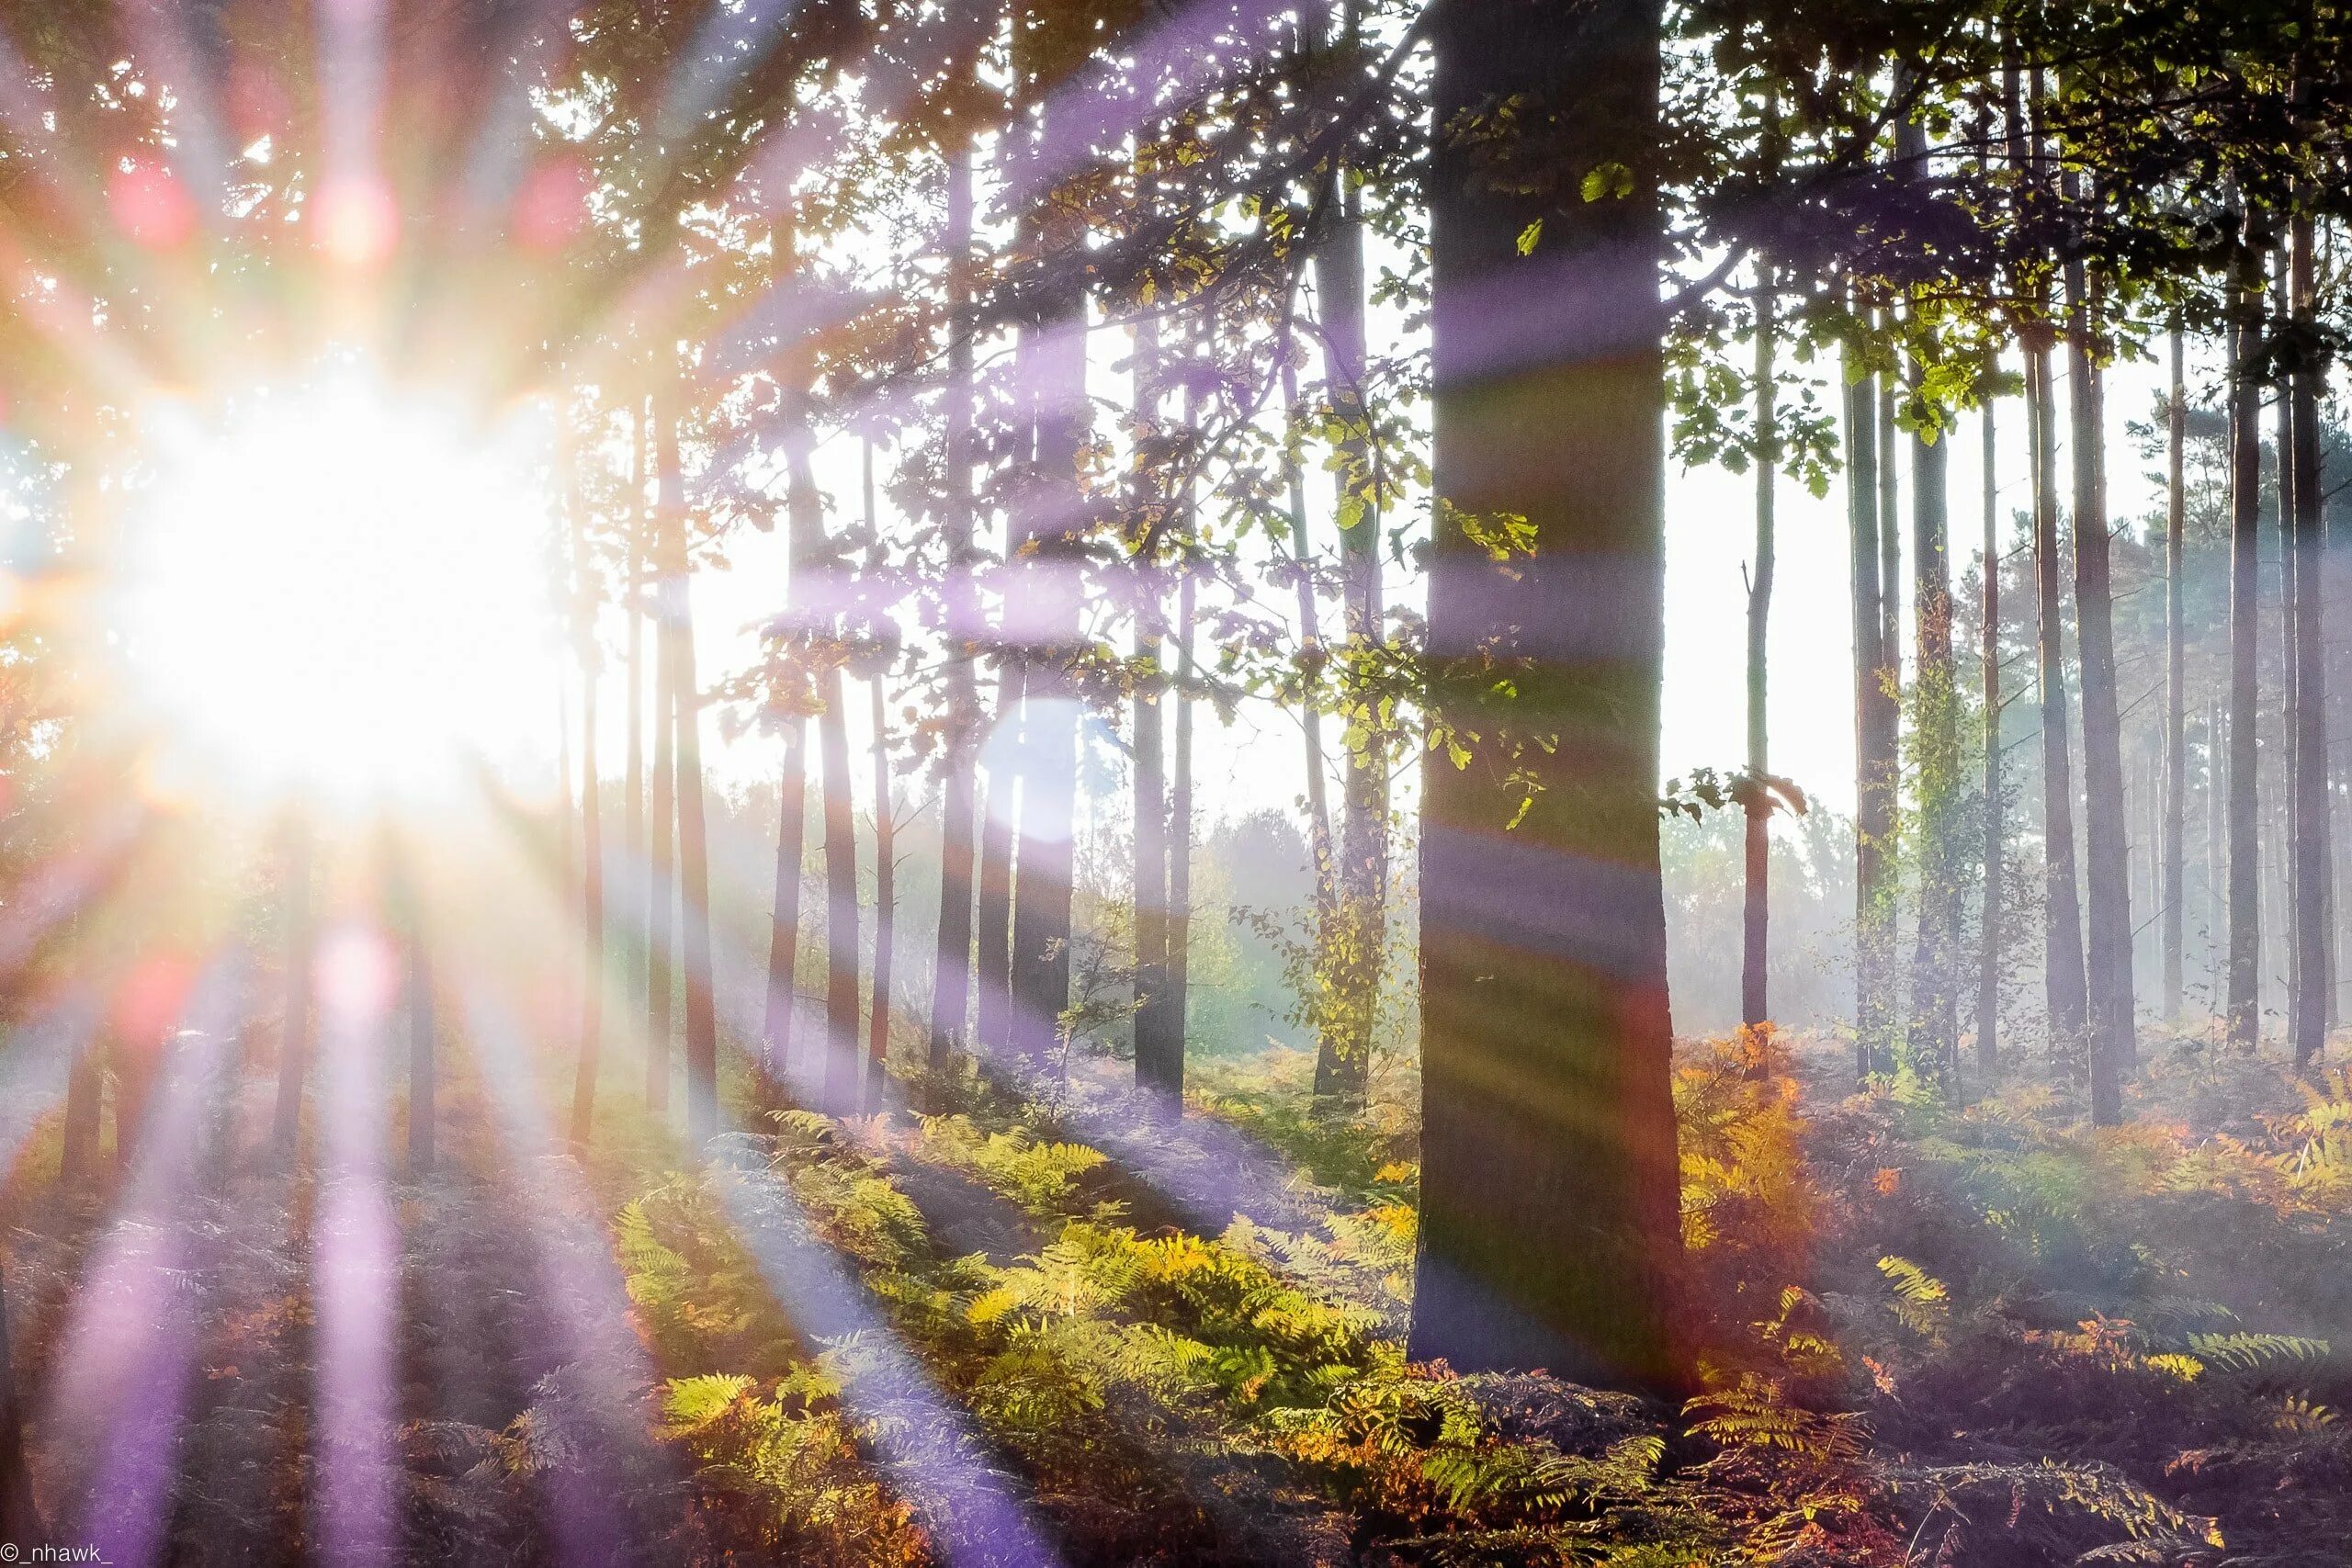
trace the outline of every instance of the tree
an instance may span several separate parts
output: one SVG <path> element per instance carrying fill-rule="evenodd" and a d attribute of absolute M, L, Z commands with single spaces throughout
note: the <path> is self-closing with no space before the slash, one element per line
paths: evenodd
<path fill-rule="evenodd" d="M 2325 342 L 2318 328 L 2313 220 L 2300 210 L 2290 220 L 2290 362 L 2287 394 L 2291 413 L 2291 439 L 2279 457 L 2282 473 L 2290 473 L 2290 555 L 2295 566 L 2294 595 L 2286 611 L 2293 634 L 2294 697 L 2290 717 L 2294 728 L 2292 887 L 2297 958 L 2291 1048 L 2298 1071 L 2308 1071 L 2324 1047 L 2328 1021 L 2329 942 L 2327 885 L 2330 805 L 2323 646 L 2323 505 L 2319 423 L 2319 388 L 2324 373 Z M 2309 88 L 2298 84 L 2299 104 Z"/>
<path fill-rule="evenodd" d="M 570 500 L 575 513 L 571 523 L 577 651 L 582 683 L 581 774 L 581 813 L 582 849 L 582 910 L 583 936 L 581 1038 L 572 1106 L 571 1134 L 574 1141 L 584 1145 L 591 1135 L 595 1089 L 603 1045 L 605 969 L 605 860 L 597 734 L 599 651 L 594 633 L 596 598 L 590 586 L 586 521 L 575 490 Z"/>
<path fill-rule="evenodd" d="M 1683 1377 L 1669 1319 L 1679 1249 L 1657 781 L 1663 609 L 1663 368 L 1657 284 L 1662 242 L 1657 183 L 1662 13 L 1656 0 L 1611 0 L 1570 11 L 1526 0 L 1442 5 L 1430 14 L 1434 122 L 1443 130 L 1430 169 L 1437 520 L 1429 611 L 1431 718 L 1440 743 L 1427 770 L 1422 844 L 1423 1188 L 1411 1353 L 1468 1369 L 1541 1366 L 1589 1383 L 1666 1387 Z M 1606 294 L 1592 337 L 1531 343 L 1506 306 L 1528 291 L 1564 285 Z"/>
<path fill-rule="evenodd" d="M 2162 942 L 2164 1017 L 2168 1023 L 2177 1023 L 2182 1010 L 2185 905 L 2185 818 L 2187 786 L 2187 628 L 2186 624 L 2187 414 L 2184 335 L 2177 321 L 2169 335 L 2170 388 L 2166 400 L 2165 654 L 2166 676 L 2164 746 L 2164 804 L 2162 881 L 2163 919 Z"/>
<path fill-rule="evenodd" d="M 2261 465 L 2260 447 L 2262 257 L 2267 246 L 2259 242 L 2250 209 L 2233 271 L 2233 317 L 2230 342 L 2231 434 L 2231 517 L 2227 938 L 2226 1034 L 2233 1045 L 2251 1050 L 2258 1032 L 2260 931 L 2257 830 L 2258 568 Z"/>
<path fill-rule="evenodd" d="M 284 871 L 285 949 L 284 994 L 274 1134 L 280 1157 L 292 1158 L 300 1137 L 301 1103 L 311 1049 L 313 942 L 310 897 L 311 829 L 298 816 L 289 818 L 286 832 Z"/>
<path fill-rule="evenodd" d="M 1748 775 L 1745 814 L 1742 1022 L 1753 1028 L 1770 1020 L 1768 989 L 1770 795 L 1762 785 L 1769 773 L 1769 622 L 1775 574 L 1775 414 L 1776 387 L 1773 279 L 1770 263 L 1761 261 L 1755 292 L 1756 470 L 1755 548 L 1748 591 L 1747 637 L 1747 769 Z"/>

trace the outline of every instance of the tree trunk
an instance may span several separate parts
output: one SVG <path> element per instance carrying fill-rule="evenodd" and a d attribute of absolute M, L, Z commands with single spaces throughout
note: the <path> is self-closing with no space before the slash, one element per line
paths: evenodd
<path fill-rule="evenodd" d="M 801 935 L 803 883 L 807 827 L 807 716 L 801 709 L 800 671 L 795 670 L 783 724 L 784 753 L 779 773 L 779 807 L 763 1036 L 762 1097 L 781 1100 L 787 1098 L 799 1004 L 797 973 Z M 811 472 L 806 424 L 797 423 L 787 444 L 787 582 L 786 607 L 792 657 L 806 661 L 810 639 L 796 620 L 811 600 L 807 577 L 816 570 L 823 527 L 822 502 Z"/>
<path fill-rule="evenodd" d="M 1758 262 L 1762 273 L 1755 291 L 1756 459 L 1755 546 L 1747 611 L 1747 769 L 1749 776 L 1744 824 L 1742 1021 L 1752 1028 L 1768 1022 L 1770 829 L 1771 797 L 1762 783 L 1770 773 L 1768 696 L 1769 620 L 1775 570 L 1776 390 L 1774 295 L 1770 264 Z"/>
<path fill-rule="evenodd" d="M 1982 744 L 1984 828 L 1975 1048 L 1979 1075 L 1989 1087 L 1999 1064 L 1999 1011 L 2004 914 L 2004 822 L 2006 804 L 2002 770 L 2000 636 L 2000 581 L 2002 562 L 1998 522 L 1996 405 L 1990 389 L 1996 365 L 1989 358 L 1985 369 L 1986 390 L 1982 415 L 1982 477 L 1983 592 L 1980 659 L 1983 713 Z"/>
<path fill-rule="evenodd" d="M 858 1043 L 860 1014 L 860 919 L 854 798 L 847 733 L 845 680 L 837 661 L 820 677 L 823 705 L 817 718 L 820 761 L 827 926 L 826 1056 L 822 1079 L 822 1105 L 829 1115 L 849 1115 L 857 1110 L 861 1078 Z"/>
<path fill-rule="evenodd" d="M 672 930 L 675 902 L 673 859 L 676 824 L 675 691 L 674 649 L 662 630 L 662 607 L 655 605 L 654 689 L 651 718 L 654 733 L 650 791 L 650 852 L 648 873 L 646 1033 L 647 1052 L 646 1101 L 657 1121 L 667 1117 L 672 1091 L 672 1016 L 674 985 L 672 964 Z M 656 503 L 655 535 L 648 554 L 659 562 L 660 508 L 668 502 Z"/>
<path fill-rule="evenodd" d="M 1342 1109 L 1361 1104 L 1366 1092 L 1386 938 L 1391 728 L 1360 675 L 1374 663 L 1385 636 L 1380 539 L 1385 491 L 1372 434 L 1364 385 L 1367 361 L 1364 231 L 1361 189 L 1336 165 L 1332 171 L 1338 219 L 1314 257 L 1329 397 L 1337 421 L 1335 503 L 1347 650 L 1340 687 L 1352 739 L 1344 763 L 1337 883 L 1340 933 L 1317 1065 L 1316 1095 Z M 1361 0 L 1341 0 L 1339 43 L 1349 51 L 1359 46 Z"/>
<path fill-rule="evenodd" d="M 2064 668 L 2063 604 L 2058 529 L 2055 414 L 2050 349 L 2038 337 L 2027 349 L 2027 394 L 2033 469 L 2034 558 L 2037 589 L 2038 667 L 2043 782 L 2045 891 L 2045 994 L 2054 1058 L 2072 1062 L 2084 1043 L 2089 1013 L 2075 854 L 2072 773 Z"/>
<path fill-rule="evenodd" d="M 102 1122 L 104 1086 L 103 1047 L 99 1040 L 93 1037 L 77 1051 L 70 1067 L 62 1125 L 62 1144 L 58 1178 L 60 1185 L 71 1189 L 94 1181 L 98 1172 L 98 1147 Z"/>
<path fill-rule="evenodd" d="M 643 584 L 646 570 L 647 525 L 646 482 L 652 468 L 650 422 L 641 405 L 634 411 L 628 557 L 622 600 L 626 614 L 627 697 L 625 772 L 622 802 L 625 842 L 623 894 L 635 889 L 645 875 L 647 844 L 644 715 Z M 643 957 L 644 936 L 638 920 L 624 913 L 616 924 L 627 980 L 622 990 L 627 1000 L 636 1004 L 645 975 Z"/>
<path fill-rule="evenodd" d="M 595 1088 L 603 1044 L 605 966 L 605 863 L 597 750 L 598 653 L 594 633 L 594 602 L 589 592 L 584 519 L 574 518 L 573 545 L 580 601 L 579 654 L 582 684 L 581 784 L 582 793 L 583 961 L 581 1043 L 573 1100 L 571 1134 L 575 1143 L 587 1144 L 592 1132 Z"/>
<path fill-rule="evenodd" d="M 1132 881 L 1136 1010 L 1133 1021 L 1136 1083 L 1162 1115 L 1180 1110 L 1183 1043 L 1169 980 L 1169 823 L 1165 749 L 1166 705 L 1162 702 L 1165 608 L 1159 557 L 1165 546 L 1160 507 L 1147 505 L 1133 551 L 1135 650 L 1139 675 L 1131 704 L 1134 832 Z M 1137 328 L 1135 357 L 1137 425 L 1151 431 L 1159 421 L 1159 393 L 1156 327 L 1148 319 Z"/>
<path fill-rule="evenodd" d="M 2077 261 L 2068 265 L 2071 441 L 2074 480 L 2073 536 L 2083 720 L 2088 945 L 2086 972 L 2088 1011 L 2087 1063 L 2094 1124 L 2111 1125 L 2121 1120 L 2120 1080 L 2136 1057 L 2129 808 L 2122 755 L 2110 585 L 2109 538 L 2104 468 L 2103 377 L 2090 336 L 2098 328 L 2096 288 Z"/>
<path fill-rule="evenodd" d="M 2294 637 L 2295 699 L 2290 712 L 2295 732 L 2293 889 L 2298 960 L 2291 1046 L 2297 1071 L 2308 1072 L 2324 1046 L 2328 1017 L 2328 797 L 2324 671 L 2323 661 L 2323 509 L 2318 392 L 2322 378 L 2312 218 L 2299 214 L 2290 224 L 2290 298 L 2298 351 L 2287 389 L 2292 425 L 2290 444 L 2281 455 L 2282 469 L 2291 475 L 2291 555 L 2295 563 L 2295 595 L 2290 609 Z"/>
<path fill-rule="evenodd" d="M 1952 846 L 1961 778 L 1949 558 L 1948 445 L 1917 432 L 1912 438 L 1916 663 L 1914 677 L 1916 774 L 1919 854 L 1917 928 L 1914 959 L 1910 1049 L 1913 1060 L 1957 1092 L 1958 919 L 1957 857 Z"/>
<path fill-rule="evenodd" d="M 867 1066 L 863 1104 L 868 1114 L 876 1114 L 887 1110 L 888 1055 L 891 1022 L 896 901 L 895 828 L 888 736 L 887 671 L 877 671 L 871 682 L 876 813 L 876 914 L 869 1006 Z"/>
<path fill-rule="evenodd" d="M 989 773 L 986 810 L 981 816 L 980 861 L 976 941 L 977 1033 L 985 1063 L 992 1069 L 1002 1065 L 1011 1047 L 1012 1002 L 1010 983 L 1011 929 L 1013 890 L 1013 837 L 1012 826 L 1019 796 L 1018 767 L 1001 761 Z M 1016 658 L 1008 656 L 1001 669 L 994 726 L 1000 755 L 1017 754 L 1021 717 L 1022 669 Z"/>
<path fill-rule="evenodd" d="M 968 147 L 958 149 L 948 167 L 945 249 L 952 330 L 944 455 L 946 471 L 943 531 L 945 552 L 948 663 L 944 681 L 947 726 L 942 758 L 942 870 L 927 1067 L 934 1075 L 944 1074 L 965 1044 L 971 995 L 978 741 L 981 724 L 974 672 L 975 649 L 984 634 L 973 577 L 974 517 L 970 457 L 975 405 L 968 289 L 962 270 L 971 250 L 973 220 L 971 155 Z"/>
<path fill-rule="evenodd" d="M 700 694 L 695 671 L 684 493 L 678 452 L 677 413 L 673 410 L 658 422 L 661 500 L 656 524 L 661 533 L 661 627 L 664 663 L 671 669 L 671 711 L 674 726 L 681 946 L 684 986 L 684 1050 L 687 1136 L 697 1147 L 718 1132 L 717 1042 L 713 986 L 705 807 L 699 738 Z"/>
<path fill-rule="evenodd" d="M 2258 681 L 2258 546 L 2261 473 L 2259 343 L 2262 288 L 2260 253 L 2253 243 L 2250 231 L 2236 265 L 2236 319 L 2231 344 L 2232 447 L 2229 764 L 2227 814 L 2228 841 L 2228 930 L 2226 1034 L 2230 1043 L 2251 1051 L 2258 1035 L 2260 953 L 2257 761 Z"/>
<path fill-rule="evenodd" d="M 2178 1026 L 2183 1002 L 2186 795 L 2187 792 L 2185 564 L 2186 486 L 2185 454 L 2187 425 L 2184 336 L 2177 324 L 2170 334 L 2170 385 L 2167 408 L 2166 616 L 2166 706 L 2165 733 L 2161 889 L 2164 1015 L 2168 1025 Z"/>
<path fill-rule="evenodd" d="M 289 1158 L 295 1154 L 300 1134 L 301 1103 L 311 1052 L 312 930 L 310 895 L 311 840 L 310 826 L 298 818 L 289 823 L 287 852 L 285 897 L 286 922 L 285 991 L 274 1133 L 279 1156 Z"/>
<path fill-rule="evenodd" d="M 1856 728 L 1856 1069 L 1858 1080 L 1891 1069 L 1888 987 L 1892 927 L 1886 852 L 1893 829 L 1893 761 L 1885 743 L 1893 698 L 1882 680 L 1885 660 L 1878 484 L 1878 401 L 1872 378 L 1865 376 L 1849 383 L 1847 393 L 1846 427 Z"/>
<path fill-rule="evenodd" d="M 1196 676 L 1194 658 L 1196 582 L 1188 569 L 1180 579 L 1177 618 L 1178 679 L 1174 694 L 1173 754 L 1170 774 L 1167 930 L 1168 1010 L 1170 1043 L 1156 1079 L 1161 1092 L 1181 1102 L 1183 1090 L 1189 1016 L 1189 957 L 1194 810 L 1193 684 Z"/>
<path fill-rule="evenodd" d="M 1430 11 L 1435 124 L 1449 129 L 1517 101 L 1544 128 L 1544 165 L 1630 170 L 1632 194 L 1592 203 L 1528 195 L 1557 185 L 1496 167 L 1491 142 L 1442 136 L 1431 169 L 1437 522 L 1429 598 L 1432 721 L 1445 736 L 1477 738 L 1465 767 L 1439 748 L 1426 769 L 1422 854 L 1423 1182 L 1410 1355 L 1467 1371 L 1540 1367 L 1589 1385 L 1670 1389 L 1687 1381 L 1670 1317 L 1680 1261 L 1657 791 L 1663 629 L 1663 411 L 1657 152 L 1662 17 L 1657 0 L 1606 0 L 1570 9 L 1532 0 L 1487 0 Z M 1518 240 L 1542 219 L 1539 257 L 1597 297 L 1591 338 L 1532 355 L 1510 308 L 1529 286 Z M 1523 515 L 1534 527 L 1530 553 L 1496 562 L 1463 522 L 1500 513 Z M 1498 690 L 1494 660 L 1515 671 Z"/>

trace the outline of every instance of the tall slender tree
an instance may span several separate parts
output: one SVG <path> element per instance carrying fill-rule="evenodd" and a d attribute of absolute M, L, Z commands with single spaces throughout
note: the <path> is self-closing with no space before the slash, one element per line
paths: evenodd
<path fill-rule="evenodd" d="M 1665 1387 L 1680 1380 L 1672 1307 L 1679 1249 L 1657 786 L 1663 624 L 1664 388 L 1658 276 L 1663 238 L 1657 184 L 1662 21 L 1658 0 L 1606 0 L 1569 9 L 1534 0 L 1486 0 L 1430 12 L 1434 123 L 1443 129 L 1430 164 L 1437 519 L 1429 603 L 1432 721 L 1453 747 L 1477 739 L 1463 767 L 1440 744 L 1425 773 L 1422 855 L 1423 1188 L 1411 1353 L 1462 1369 L 1542 1366 L 1587 1383 Z M 1528 343 L 1510 306 L 1568 277 L 1611 303 L 1585 316 L 1598 337 Z M 1476 521 L 1501 513 L 1525 518 L 1533 535 L 1524 553 L 1498 562 Z M 1579 200 L 1580 172 L 1597 168 L 1622 195 Z M 1474 133 L 1508 103 L 1520 136 Z M 1540 220 L 1541 244 L 1522 259 L 1522 237 Z"/>
<path fill-rule="evenodd" d="M 294 1156 L 300 1135 L 302 1097 L 311 1052 L 313 932 L 311 902 L 312 829 L 298 812 L 288 818 L 285 854 L 285 950 L 284 997 L 274 1130 L 277 1150 L 283 1158 Z"/>
<path fill-rule="evenodd" d="M 1999 1064 L 1999 1018 L 2005 917 L 2005 821 L 2007 805 L 2001 732 L 2003 711 L 2000 646 L 2002 553 L 1999 539 L 1996 386 L 1998 372 L 1997 358 L 1988 354 L 1983 374 L 1981 397 L 1982 600 L 1980 627 L 1981 730 L 1983 818 L 1979 955 L 1975 1015 L 1975 1052 L 1979 1075 L 1989 1086 Z"/>
<path fill-rule="evenodd" d="M 1888 851 L 1894 829 L 1894 696 L 1884 681 L 1885 649 L 1878 479 L 1878 399 L 1872 377 L 1849 370 L 1845 423 L 1849 509 L 1856 739 L 1856 1064 L 1858 1078 L 1891 1069 L 1890 1000 L 1893 931 Z"/>
<path fill-rule="evenodd" d="M 671 672 L 671 710 L 675 731 L 676 804 L 688 1138 L 698 1145 L 718 1131 L 718 1068 L 705 796 L 700 742 L 701 697 L 695 671 L 687 519 L 676 414 L 658 421 L 661 497 L 657 525 L 661 539 L 661 631 Z"/>
<path fill-rule="evenodd" d="M 582 965 L 581 1038 L 573 1096 L 571 1135 L 575 1142 L 586 1144 L 592 1131 L 595 1089 L 603 1047 L 605 975 L 605 863 L 597 728 L 600 652 L 595 633 L 596 598 L 591 587 L 586 521 L 575 491 L 571 531 L 575 604 L 575 638 L 582 690 L 581 773 Z"/>
<path fill-rule="evenodd" d="M 1390 724 L 1361 674 L 1374 663 L 1385 632 L 1380 528 L 1386 486 L 1374 434 L 1365 384 L 1369 363 L 1366 316 L 1365 220 L 1362 187 L 1336 154 L 1326 170 L 1326 208 L 1337 216 L 1314 254 L 1315 278 L 1328 398 L 1338 432 L 1334 446 L 1335 504 L 1345 641 L 1339 686 L 1351 738 L 1343 766 L 1338 845 L 1338 929 L 1324 1030 L 1317 1043 L 1316 1093 L 1342 1107 L 1361 1103 L 1366 1090 L 1386 942 L 1389 870 Z M 1353 70 L 1363 49 L 1363 0 L 1336 0 L 1333 19 L 1333 56 Z"/>
<path fill-rule="evenodd" d="M 2228 850 L 2226 1032 L 2230 1043 L 2251 1050 L 2258 1034 L 2260 935 L 2258 818 L 2258 567 L 2261 457 L 2262 257 L 2267 246 L 2256 242 L 2256 217 L 2249 211 L 2233 270 L 2233 317 L 2231 333 L 2231 510 L 2229 743 L 2227 820 Z"/>
<path fill-rule="evenodd" d="M 2166 659 L 2162 845 L 2162 947 L 2164 1018 L 2170 1024 L 2179 1022 L 2184 994 L 2185 858 L 2187 771 L 2186 480 L 2187 411 L 2184 334 L 2177 321 L 2169 335 L 2170 382 L 2166 402 L 2165 655 Z"/>
<path fill-rule="evenodd" d="M 948 378 L 943 446 L 942 525 L 948 663 L 944 680 L 947 731 L 941 759 L 942 801 L 941 884 L 927 1066 L 933 1076 L 946 1072 L 967 1042 L 971 994 L 976 846 L 977 747 L 981 725 L 974 665 L 981 631 L 978 593 L 973 581 L 975 536 L 971 453 L 976 402 L 967 265 L 973 243 L 972 151 L 960 142 L 946 159 L 944 250 L 949 315 Z"/>
<path fill-rule="evenodd" d="M 2291 474 L 2291 552 L 2296 570 L 2294 598 L 2286 608 L 2293 628 L 2294 701 L 2290 714 L 2295 733 L 2292 885 L 2298 959 L 2290 1046 L 2298 1071 L 2308 1071 L 2324 1045 L 2328 1021 L 2328 843 L 2330 838 L 2322 566 L 2324 504 L 2320 456 L 2319 390 L 2323 376 L 2324 340 L 2319 329 L 2314 223 L 2308 210 L 2298 210 L 2289 223 L 2290 356 L 2286 396 L 2291 413 L 2290 442 L 2280 455 L 2281 469 Z M 2299 105 L 2311 89 L 2298 83 Z"/>
<path fill-rule="evenodd" d="M 1759 260 L 1754 300 L 1756 490 L 1754 555 L 1747 586 L 1746 672 L 1747 788 L 1745 799 L 1742 1022 L 1754 1028 L 1769 1021 L 1770 818 L 1773 801 L 1763 782 L 1769 774 L 1769 626 L 1776 568 L 1777 388 L 1774 281 L 1770 263 Z"/>

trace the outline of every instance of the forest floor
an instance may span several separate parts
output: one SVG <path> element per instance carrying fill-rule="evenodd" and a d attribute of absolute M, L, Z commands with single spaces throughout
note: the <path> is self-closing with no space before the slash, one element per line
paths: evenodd
<path fill-rule="evenodd" d="M 1736 1043 L 1687 1044 L 1678 1069 L 1699 1395 L 1677 1410 L 1529 1375 L 1473 1378 L 1406 1363 L 1416 1154 L 1407 1081 L 1349 1120 L 1317 1114 L 1300 1057 L 1204 1064 L 1182 1130 L 1158 1128 L 1096 1087 L 1027 1104 L 959 1085 L 951 1116 L 752 1114 L 698 1166 L 612 1074 L 590 1150 L 563 1147 L 547 1109 L 557 1065 L 532 1063 L 500 1022 L 478 1016 L 450 1064 L 435 1172 L 407 1180 L 398 1135 L 322 1086 L 302 1162 L 267 1161 L 266 1075 L 192 1047 L 127 1177 L 85 1192 L 57 1187 L 54 1119 L 24 1142 L 6 1199 L 8 1306 L 40 1498 L 55 1543 L 97 1545 L 111 1562 L 274 1563 L 1724 1563 L 2345 1562 L 2352 1532 L 2352 1083 L 2296 1084 L 2276 1063 L 2150 1041 L 2125 1128 L 2092 1133 L 2075 1091 L 2026 1080 L 1958 1109 L 1905 1089 L 1848 1094 L 1843 1047 L 1806 1043 L 1759 1078 Z"/>

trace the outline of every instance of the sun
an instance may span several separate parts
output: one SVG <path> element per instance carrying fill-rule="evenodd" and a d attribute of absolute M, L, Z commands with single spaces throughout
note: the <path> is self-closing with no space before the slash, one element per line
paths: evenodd
<path fill-rule="evenodd" d="M 144 479 L 126 498 L 106 633 L 168 787 L 231 792 L 243 803 L 413 804 L 447 797 L 488 764 L 546 754 L 558 701 L 554 523 L 545 479 L 546 425 L 522 413 L 485 424 L 456 405 L 393 389 L 348 365 L 296 385 L 255 388 L 202 412 L 178 403 L 149 411 Z"/>

